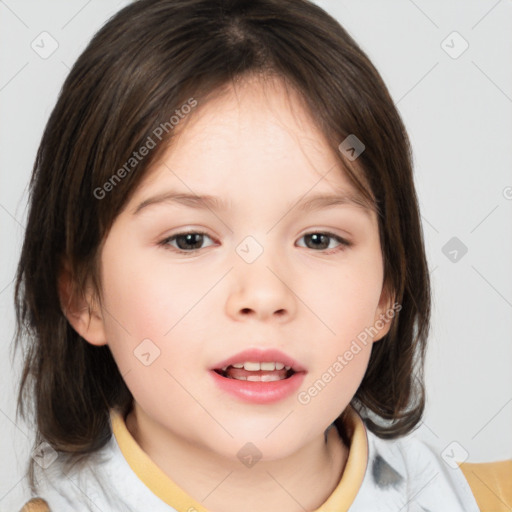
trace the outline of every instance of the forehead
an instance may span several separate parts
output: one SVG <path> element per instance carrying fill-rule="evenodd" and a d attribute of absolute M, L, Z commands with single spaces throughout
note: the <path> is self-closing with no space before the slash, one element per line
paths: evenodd
<path fill-rule="evenodd" d="M 251 154 L 258 151 L 259 159 L 275 159 L 277 165 L 287 151 L 287 158 L 293 158 L 298 151 L 314 149 L 324 152 L 329 149 L 323 135 L 316 127 L 301 96 L 288 84 L 283 80 L 270 77 L 251 76 L 234 82 L 230 82 L 202 97 L 192 112 L 174 130 L 169 149 L 175 161 L 187 153 L 187 159 L 198 156 L 193 149 L 198 148 L 228 160 L 234 157 L 249 159 Z"/>
<path fill-rule="evenodd" d="M 345 172 L 341 160 L 313 119 L 301 96 L 291 87 L 281 80 L 274 78 L 251 77 L 228 85 L 202 101 L 177 129 L 167 149 L 142 180 L 134 199 L 140 199 L 140 195 L 161 193 L 163 185 L 193 194 L 208 194 L 238 198 L 242 190 L 254 193 L 259 190 L 268 191 L 267 198 L 287 195 L 299 197 L 309 192 L 349 194 L 364 204 L 368 203 L 352 184 Z"/>

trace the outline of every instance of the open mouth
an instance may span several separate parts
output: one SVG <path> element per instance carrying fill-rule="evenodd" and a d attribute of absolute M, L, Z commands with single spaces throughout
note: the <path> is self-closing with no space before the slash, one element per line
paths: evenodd
<path fill-rule="evenodd" d="M 249 362 L 237 363 L 213 370 L 218 374 L 225 378 L 245 381 L 260 382 L 271 382 L 284 380 L 289 378 L 296 373 L 291 367 L 279 362 Z"/>
<path fill-rule="evenodd" d="M 290 398 L 301 386 L 308 370 L 290 356 L 280 350 L 268 348 L 264 349 L 251 348 L 216 363 L 210 367 L 210 372 L 213 378 L 213 382 L 223 391 L 240 401 L 253 404 L 263 404 L 274 403 Z"/>

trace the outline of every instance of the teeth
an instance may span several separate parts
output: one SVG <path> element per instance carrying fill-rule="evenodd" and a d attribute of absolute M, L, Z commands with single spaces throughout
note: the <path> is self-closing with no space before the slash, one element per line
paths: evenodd
<path fill-rule="evenodd" d="M 248 371 L 267 371 L 282 370 L 284 367 L 286 370 L 290 370 L 291 366 L 286 366 L 282 363 L 278 362 L 254 362 L 248 361 L 243 363 L 238 363 L 231 365 L 233 368 L 242 369 L 242 368 Z M 227 368 L 227 367 L 221 368 L 224 372 Z"/>
<path fill-rule="evenodd" d="M 241 363 L 236 363 L 229 366 L 222 367 L 222 371 L 225 372 L 228 368 L 243 369 L 247 371 L 254 372 L 264 371 L 268 372 L 279 371 L 284 368 L 288 372 L 291 368 L 290 366 L 286 366 L 281 362 L 254 362 L 249 361 Z M 284 379 L 287 376 L 281 376 L 277 374 L 256 374 L 254 375 L 234 377 L 230 376 L 230 378 L 234 378 L 240 380 L 255 381 L 270 382 Z"/>
<path fill-rule="evenodd" d="M 246 378 L 238 379 L 239 380 L 244 380 L 256 382 L 268 382 L 281 380 L 285 379 L 280 377 L 277 375 L 267 374 L 265 375 L 259 375 L 249 376 L 245 379 Z M 235 379 L 237 379 L 236 376 Z"/>
<path fill-rule="evenodd" d="M 260 364 L 259 362 L 245 362 L 244 365 L 244 369 L 248 371 L 258 371 L 261 369 Z"/>
<path fill-rule="evenodd" d="M 266 382 L 282 380 L 284 378 L 282 378 L 277 375 L 267 374 L 261 376 L 261 381 Z"/>

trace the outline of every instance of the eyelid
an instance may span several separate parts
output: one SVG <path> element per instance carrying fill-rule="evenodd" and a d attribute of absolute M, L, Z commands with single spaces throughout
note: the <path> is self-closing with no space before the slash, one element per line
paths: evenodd
<path fill-rule="evenodd" d="M 311 234 L 324 234 L 340 240 L 347 243 L 348 244 L 352 244 L 351 239 L 350 241 L 350 236 L 346 236 L 342 235 L 336 233 L 330 229 L 326 228 L 327 229 L 317 229 L 313 228 L 315 229 L 310 229 L 301 235 L 301 237 L 304 236 Z"/>

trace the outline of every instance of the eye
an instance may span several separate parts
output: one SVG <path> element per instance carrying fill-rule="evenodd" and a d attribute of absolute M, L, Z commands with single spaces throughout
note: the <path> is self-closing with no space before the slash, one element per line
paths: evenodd
<path fill-rule="evenodd" d="M 205 237 L 211 239 L 206 233 L 190 231 L 192 232 L 185 232 L 176 234 L 166 238 L 159 243 L 159 245 L 169 248 L 170 247 L 181 253 L 191 253 L 202 248 Z M 176 246 L 172 244 L 176 242 Z"/>
<path fill-rule="evenodd" d="M 346 247 L 350 247 L 352 243 L 332 233 L 328 232 L 312 232 L 304 235 L 300 239 L 304 238 L 307 242 L 309 239 L 310 243 L 306 242 L 306 247 L 309 248 L 318 249 L 325 252 L 329 254 L 344 250 Z M 330 247 L 333 240 L 340 245 L 334 248 Z M 332 250 L 325 250 L 330 249 Z"/>
<path fill-rule="evenodd" d="M 165 248 L 170 249 L 182 254 L 187 254 L 191 255 L 195 252 L 207 246 L 202 246 L 206 238 L 213 240 L 206 233 L 202 232 L 189 231 L 175 234 L 162 240 L 159 244 Z M 306 248 L 316 249 L 327 254 L 338 252 L 352 245 L 350 242 L 330 232 L 312 232 L 302 236 L 306 241 Z M 339 245 L 335 247 L 331 247 L 333 241 Z"/>

